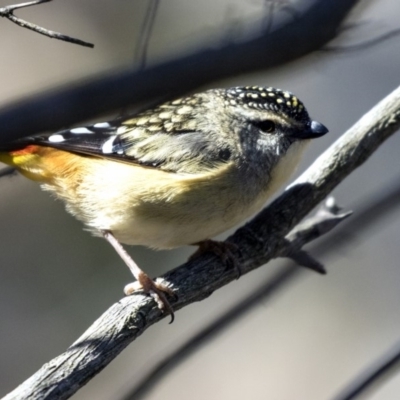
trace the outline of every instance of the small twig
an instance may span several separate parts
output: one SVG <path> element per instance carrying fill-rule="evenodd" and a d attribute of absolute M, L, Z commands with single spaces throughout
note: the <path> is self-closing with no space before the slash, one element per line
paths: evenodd
<path fill-rule="evenodd" d="M 326 201 L 313 216 L 308 218 L 300 224 L 295 227 L 286 237 L 287 243 L 287 247 L 283 247 L 280 253 L 280 257 L 287 257 L 293 260 L 299 265 L 310 269 L 322 274 L 325 274 L 326 272 L 322 264 L 312 256 L 302 249 L 305 244 L 327 233 L 352 214 L 352 212 L 340 213 L 341 208 L 336 203 L 333 197 L 329 197 Z"/>
<path fill-rule="evenodd" d="M 0 171 L 0 178 L 7 176 L 10 176 L 16 173 L 18 171 L 15 168 L 11 167 L 5 167 L 7 168 L 2 168 Z"/>
<path fill-rule="evenodd" d="M 268 34 L 271 30 L 273 19 L 274 9 L 277 1 L 265 0 L 265 8 L 267 8 L 267 17 L 265 20 L 265 29 Z"/>
<path fill-rule="evenodd" d="M 390 357 L 386 357 L 382 360 L 377 361 L 374 366 L 370 367 L 368 371 L 364 372 L 361 376 L 350 384 L 339 395 L 334 398 L 334 400 L 354 400 L 368 391 L 370 391 L 384 380 L 388 379 L 393 372 L 393 368 L 400 368 L 400 349 L 398 345 L 394 350 L 390 352 Z"/>
<path fill-rule="evenodd" d="M 291 15 L 295 19 L 299 17 L 300 15 L 299 11 L 292 5 L 290 1 L 286 0 L 264 0 L 264 5 L 267 10 L 267 17 L 265 21 L 264 26 L 265 31 L 269 33 L 272 29 L 274 13 L 281 11 L 285 11 Z"/>
<path fill-rule="evenodd" d="M 159 0 L 151 0 L 148 5 L 147 11 L 141 29 L 138 42 L 136 47 L 135 56 L 135 60 L 138 64 L 138 69 L 140 70 L 144 68 L 146 64 L 150 38 L 153 29 L 156 16 L 159 4 Z"/>
<path fill-rule="evenodd" d="M 75 44 L 87 47 L 93 48 L 94 44 L 87 42 L 53 31 L 47 29 L 39 26 L 30 22 L 24 20 L 14 15 L 15 10 L 32 6 L 53 1 L 51 0 L 34 0 L 34 1 L 12 5 L 0 8 L 0 17 L 5 17 L 19 26 L 26 28 L 43 35 L 52 38 Z"/>
<path fill-rule="evenodd" d="M 335 46 L 331 45 L 321 48 L 320 51 L 333 52 L 350 52 L 364 50 L 388 40 L 392 38 L 400 35 L 400 28 L 388 32 L 376 37 L 358 44 L 347 46 Z"/>
<path fill-rule="evenodd" d="M 286 237 L 291 244 L 296 249 L 301 249 L 306 243 L 319 237 L 330 231 L 345 219 L 352 215 L 352 211 L 340 213 L 341 209 L 337 204 L 334 198 L 330 196 L 314 215 L 308 218 L 300 224 L 295 227 Z"/>

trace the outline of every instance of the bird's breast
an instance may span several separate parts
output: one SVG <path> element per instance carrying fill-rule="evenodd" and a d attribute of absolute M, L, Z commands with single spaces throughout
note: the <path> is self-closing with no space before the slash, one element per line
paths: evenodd
<path fill-rule="evenodd" d="M 121 243 L 144 245 L 157 249 L 171 248 L 194 243 L 213 237 L 233 227 L 260 210 L 268 199 L 288 177 L 298 163 L 299 151 L 289 151 L 270 172 L 249 176 L 247 171 L 233 163 L 221 164 L 218 168 L 199 174 L 179 174 L 166 172 L 155 168 L 149 168 L 107 160 L 80 157 L 77 166 L 79 179 L 75 185 L 65 184 L 61 175 L 51 184 L 45 185 L 45 189 L 55 192 L 67 205 L 67 210 L 85 223 L 94 234 L 99 234 L 99 230 L 110 230 Z"/>

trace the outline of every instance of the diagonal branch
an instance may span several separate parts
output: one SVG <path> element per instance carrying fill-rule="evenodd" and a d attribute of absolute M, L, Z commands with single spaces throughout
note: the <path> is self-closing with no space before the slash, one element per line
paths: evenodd
<path fill-rule="evenodd" d="M 46 29 L 30 22 L 24 20 L 14 15 L 15 10 L 32 6 L 53 1 L 51 0 L 35 0 L 29 2 L 12 5 L 0 8 L 0 17 L 4 17 L 8 19 L 16 24 L 21 27 L 26 28 L 43 35 L 52 38 L 79 45 L 92 48 L 95 46 L 91 43 L 89 43 L 76 38 L 71 37 L 57 32 Z"/>
<path fill-rule="evenodd" d="M 241 299 L 227 312 L 216 318 L 210 323 L 166 356 L 160 360 L 157 360 L 155 365 L 142 378 L 127 395 L 120 398 L 124 400 L 138 400 L 144 398 L 160 381 L 164 376 L 170 373 L 184 360 L 197 351 L 209 341 L 225 330 L 251 309 L 261 302 L 271 297 L 284 286 L 291 282 L 300 275 L 301 270 L 291 265 L 282 268 L 258 288 L 254 290 L 247 298 Z M 342 221 L 352 214 L 351 212 L 343 213 L 339 213 L 340 209 L 336 206 L 331 196 L 322 207 L 318 210 L 316 214 L 302 222 L 294 228 L 286 238 L 291 245 L 289 247 L 292 251 L 296 251 L 305 244 L 317 238 L 331 230 Z"/>
<path fill-rule="evenodd" d="M 362 397 L 369 392 L 375 390 L 387 380 L 392 377 L 394 373 L 398 372 L 400 365 L 400 349 L 398 345 L 392 349 L 389 355 L 386 355 L 372 365 L 358 377 L 357 377 L 339 394 L 333 400 L 355 400 Z"/>
<path fill-rule="evenodd" d="M 348 175 L 359 166 L 391 135 L 400 127 L 400 86 L 363 117 L 314 162 L 312 166 L 302 175 L 277 199 L 252 220 L 228 239 L 240 249 L 239 257 L 244 274 L 259 267 L 280 254 L 285 247 L 289 231 Z M 69 397 L 101 370 L 127 346 L 149 327 L 164 317 L 150 297 L 139 294 L 124 298 L 112 306 L 64 353 L 43 366 L 39 371 L 3 399 L 7 400 L 28 398 L 33 399 L 43 398 L 45 392 L 47 399 L 65 399 Z M 176 310 L 207 297 L 214 291 L 237 278 L 234 270 L 228 269 L 215 257 L 206 254 L 202 257 L 187 263 L 171 271 L 164 276 L 179 297 L 172 304 Z"/>

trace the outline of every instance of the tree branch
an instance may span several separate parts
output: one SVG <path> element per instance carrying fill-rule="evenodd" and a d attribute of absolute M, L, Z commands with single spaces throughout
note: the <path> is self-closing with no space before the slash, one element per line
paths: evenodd
<path fill-rule="evenodd" d="M 234 306 L 221 316 L 219 316 L 169 354 L 160 360 L 156 360 L 156 364 L 141 379 L 127 395 L 120 398 L 124 400 L 138 400 L 144 398 L 151 389 L 152 391 L 164 376 L 171 373 L 177 365 L 178 365 L 190 355 L 197 351 L 209 341 L 225 330 L 251 309 L 262 301 L 272 297 L 277 291 L 292 281 L 300 275 L 301 270 L 293 265 L 288 265 L 280 269 L 262 285 L 251 293 L 248 297 L 241 299 Z M 340 209 L 335 204 L 331 196 L 314 216 L 308 218 L 295 227 L 286 238 L 291 245 L 292 251 L 298 250 L 305 244 L 316 239 L 329 231 L 346 218 L 351 215 L 351 212 L 343 213 L 339 213 Z"/>
<path fill-rule="evenodd" d="M 58 32 L 52 31 L 32 23 L 24 20 L 14 15 L 15 10 L 32 6 L 53 1 L 51 0 L 36 0 L 28 2 L 12 5 L 0 8 L 0 17 L 4 17 L 8 19 L 16 24 L 21 27 L 26 28 L 43 35 L 48 37 L 83 46 L 93 48 L 94 44 L 83 41 L 82 40 L 65 35 Z"/>
<path fill-rule="evenodd" d="M 230 37 L 222 41 L 227 44 L 219 48 L 206 48 L 196 53 L 141 70 L 127 70 L 95 78 L 91 81 L 74 85 L 69 83 L 62 89 L 30 97 L 26 100 L 14 102 L 0 112 L 0 125 L 2 129 L 0 144 L 8 142 L 27 135 L 39 134 L 45 131 L 55 131 L 74 124 L 98 117 L 106 113 L 116 113 L 123 108 L 162 98 L 179 96 L 202 85 L 224 78 L 261 69 L 265 70 L 294 60 L 319 49 L 337 35 L 339 26 L 358 0 L 313 0 L 310 7 L 298 18 L 289 22 L 282 18 L 275 21 L 276 29 L 269 33 L 265 30 L 258 33 L 256 37 L 246 40 Z"/>
<path fill-rule="evenodd" d="M 358 377 L 351 382 L 339 395 L 335 396 L 334 400 L 353 400 L 363 397 L 366 393 L 371 392 L 390 378 L 393 374 L 399 370 L 400 366 L 400 349 L 398 344 L 396 347 L 391 350 L 389 354 L 377 361 Z"/>
<path fill-rule="evenodd" d="M 141 379 L 132 386 L 121 399 L 126 400 L 138 400 L 144 398 L 150 390 L 154 390 L 157 384 L 167 375 L 171 375 L 176 367 L 218 335 L 220 335 L 261 302 L 274 295 L 277 291 L 281 291 L 300 276 L 301 269 L 288 265 L 281 268 L 248 296 L 242 299 L 225 313 L 209 323 L 185 342 L 155 363 L 144 375 Z M 379 195 L 371 201 L 362 209 L 357 209 L 357 213 L 345 226 L 341 225 L 336 231 L 313 248 L 313 253 L 321 257 L 333 252 L 337 252 L 344 247 L 351 246 L 353 241 L 349 239 L 349 235 L 354 237 L 361 234 L 368 235 L 366 231 L 374 225 L 382 217 L 395 212 L 400 205 L 400 193 L 399 176 L 386 187 L 379 191 Z M 369 374 L 363 374 L 356 382 L 352 381 L 334 400 L 350 400 L 347 396 L 355 394 L 360 395 L 372 385 L 382 384 L 383 379 L 379 379 L 382 374 L 387 374 L 398 365 L 391 360 L 400 360 L 400 346 L 391 357 L 383 363 L 369 368 Z M 326 228 L 332 229 L 331 223 L 336 224 L 348 217 L 350 213 L 338 214 L 333 210 L 337 217 L 329 218 L 321 218 L 320 223 L 315 224 L 312 217 L 296 226 L 286 238 L 290 240 L 297 236 L 300 242 L 314 240 L 312 230 L 318 236 L 326 232 Z M 303 235 L 308 229 L 306 224 L 310 224 L 311 233 Z M 328 204 L 328 208 L 334 206 Z M 316 215 L 318 221 L 319 212 Z M 332 199 L 328 198 L 327 203 Z"/>
<path fill-rule="evenodd" d="M 292 228 L 342 181 L 348 175 L 368 158 L 379 146 L 385 140 L 400 127 L 400 86 L 363 117 L 314 162 L 312 166 L 302 175 L 277 199 L 250 222 L 238 230 L 227 240 L 237 245 L 240 252 L 237 256 L 241 263 L 243 273 L 249 272 L 281 254 L 286 245 L 286 236 Z M 67 351 L 43 366 L 39 371 L 3 399 L 39 399 L 46 395 L 46 399 L 65 399 L 69 397 L 101 370 L 127 346 L 149 327 L 164 317 L 150 297 L 139 293 L 122 299 L 103 314 Z M 176 310 L 207 297 L 214 291 L 237 278 L 235 271 L 228 269 L 214 256 L 206 254 L 200 258 L 187 263 L 169 272 L 164 276 L 179 297 L 171 303 Z"/>

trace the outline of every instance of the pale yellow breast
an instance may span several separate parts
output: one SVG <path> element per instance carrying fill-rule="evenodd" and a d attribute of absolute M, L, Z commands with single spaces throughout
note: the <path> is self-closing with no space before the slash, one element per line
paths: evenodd
<path fill-rule="evenodd" d="M 87 158 L 82 166 L 82 173 L 78 173 L 78 183 L 72 188 L 64 183 L 61 175 L 58 181 L 51 185 L 46 185 L 45 188 L 54 192 L 57 187 L 57 195 L 67 203 L 67 209 L 86 224 L 95 235 L 101 229 L 111 230 L 119 241 L 129 244 L 138 244 L 156 248 L 171 248 L 194 243 L 210 238 L 233 227 L 260 210 L 268 199 L 292 173 L 301 156 L 301 146 L 294 145 L 273 170 L 270 181 L 248 187 L 248 180 L 241 173 L 234 164 L 225 164 L 216 170 L 197 175 L 184 175 L 165 172 L 157 169 L 99 159 Z"/>

